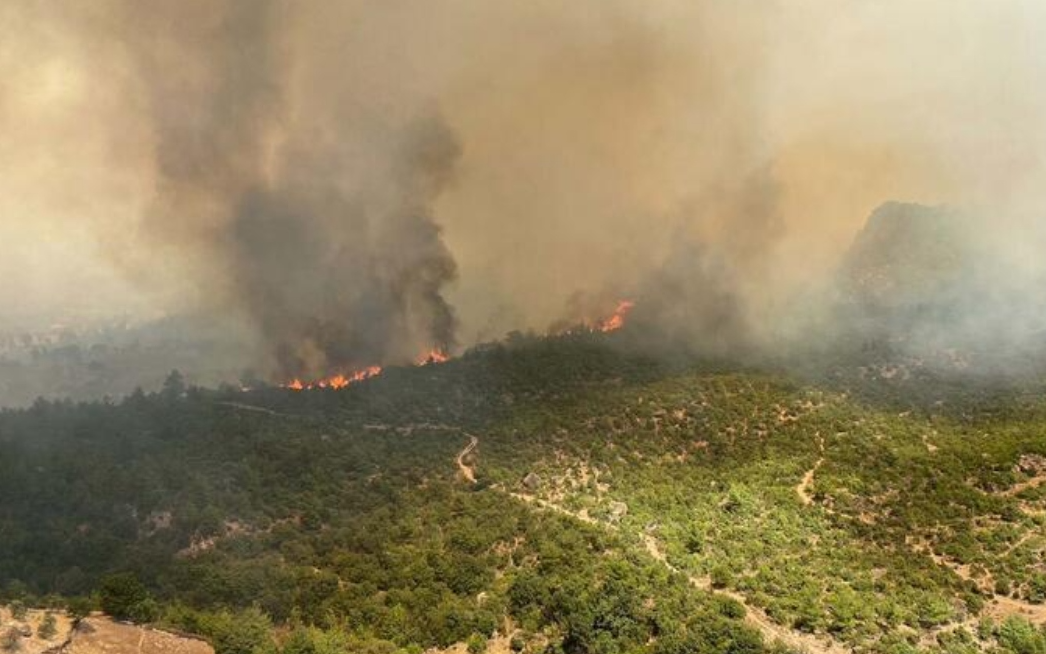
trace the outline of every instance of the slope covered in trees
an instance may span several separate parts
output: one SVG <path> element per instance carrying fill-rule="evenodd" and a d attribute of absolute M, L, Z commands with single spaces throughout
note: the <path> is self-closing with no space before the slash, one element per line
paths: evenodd
<path fill-rule="evenodd" d="M 127 619 L 154 621 L 207 636 L 220 652 L 416 651 L 464 642 L 478 652 L 494 634 L 510 637 L 514 648 L 537 652 L 755 652 L 777 646 L 814 651 L 1041 651 L 1046 587 L 1046 404 L 1033 392 L 995 393 L 971 383 L 910 388 L 904 379 L 871 381 L 836 373 L 803 380 L 778 373 L 699 363 L 671 365 L 616 349 L 613 338 L 584 334 L 556 339 L 513 339 L 441 365 L 395 370 L 342 391 L 184 389 L 174 378 L 160 394 L 135 394 L 117 405 L 39 402 L 30 409 L 0 413 L 0 583 L 8 601 L 84 605 L 83 598 Z"/>

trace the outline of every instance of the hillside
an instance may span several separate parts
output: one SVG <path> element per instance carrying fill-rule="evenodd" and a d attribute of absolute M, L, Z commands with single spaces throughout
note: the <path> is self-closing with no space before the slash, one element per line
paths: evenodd
<path fill-rule="evenodd" d="M 398 369 L 340 391 L 213 391 L 170 385 L 158 394 L 137 394 L 118 404 L 36 403 L 30 410 L 0 412 L 0 583 L 8 600 L 61 602 L 84 595 L 124 610 L 130 617 L 205 635 L 220 654 L 257 651 L 409 651 L 456 646 L 480 652 L 491 636 L 529 652 L 756 652 L 775 647 L 816 652 L 1043 651 L 1046 591 L 1046 405 L 1034 388 L 996 390 L 965 380 L 939 383 L 830 372 L 800 378 L 771 368 L 747 369 L 696 361 L 669 364 L 628 351 L 621 335 L 577 335 L 551 339 L 517 338 L 439 365 Z"/>

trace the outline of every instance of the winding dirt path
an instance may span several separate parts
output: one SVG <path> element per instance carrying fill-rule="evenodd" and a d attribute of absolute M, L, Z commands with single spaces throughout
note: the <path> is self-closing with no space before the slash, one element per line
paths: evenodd
<path fill-rule="evenodd" d="M 268 408 L 237 402 L 227 401 L 215 402 L 219 405 L 247 411 L 266 414 L 272 416 L 292 418 L 300 418 L 303 416 L 278 412 Z"/>
<path fill-rule="evenodd" d="M 809 654 L 849 654 L 853 650 L 827 636 L 819 636 L 798 631 L 776 623 L 761 609 L 750 605 L 744 596 L 735 592 L 713 588 L 709 578 L 686 576 L 691 585 L 704 591 L 734 600 L 745 608 L 745 622 L 760 632 L 768 645 L 776 641 L 791 649 Z M 680 570 L 667 561 L 656 540 L 651 535 L 643 535 L 643 542 L 648 553 L 673 573 L 681 573 Z"/>
<path fill-rule="evenodd" d="M 804 474 L 801 480 L 795 489 L 796 493 L 803 505 L 809 506 L 813 504 L 813 498 L 810 489 L 812 487 L 816 473 L 823 464 L 825 460 L 824 454 L 825 450 L 825 444 L 823 436 L 819 436 L 819 446 L 820 456 L 813 466 Z"/>
<path fill-rule="evenodd" d="M 1040 625 L 1046 624 L 1046 604 L 1035 604 L 995 593 L 988 578 L 988 583 L 972 574 L 970 565 L 958 563 L 936 553 L 926 543 L 908 543 L 909 548 L 914 552 L 928 556 L 936 565 L 949 569 L 963 580 L 975 583 L 984 591 L 991 594 L 991 598 L 982 610 L 979 616 L 988 616 L 999 621 L 1011 616 L 1020 616 L 1035 624 Z M 1035 535 L 1034 533 L 1029 533 L 1010 548 L 1011 552 Z"/>
<path fill-rule="evenodd" d="M 470 435 L 470 441 L 460 453 L 456 456 L 456 464 L 459 471 L 466 481 L 472 484 L 477 484 L 474 466 L 467 464 L 464 460 L 478 447 L 479 439 L 475 435 Z"/>
<path fill-rule="evenodd" d="M 508 495 L 523 502 L 573 518 L 591 525 L 599 526 L 611 530 L 616 530 L 615 526 L 604 523 L 597 520 L 586 513 L 575 512 L 551 502 L 526 494 L 509 492 Z"/>
<path fill-rule="evenodd" d="M 1039 474 L 1026 481 L 1015 484 L 1014 486 L 999 493 L 1002 497 L 1012 497 L 1025 490 L 1036 488 L 1046 483 L 1046 474 Z"/>
<path fill-rule="evenodd" d="M 820 636 L 797 631 L 774 622 L 762 609 L 750 605 L 744 596 L 735 592 L 713 588 L 710 579 L 686 575 L 688 582 L 694 587 L 703 591 L 732 599 L 742 605 L 745 610 L 745 622 L 760 632 L 768 645 L 776 641 L 793 650 L 810 654 L 850 654 L 853 650 L 827 636 Z M 585 514 L 578 514 L 555 504 L 530 495 L 508 492 L 510 496 L 526 503 L 569 516 L 587 523 L 614 530 L 614 525 L 605 524 Z M 648 554 L 673 573 L 684 574 L 667 560 L 656 539 L 648 534 L 642 534 L 641 538 Z"/>
<path fill-rule="evenodd" d="M 1000 556 L 1001 559 L 1008 556 L 1034 538 L 1038 537 L 1040 535 L 1035 530 L 1030 529 L 1015 542 L 1006 549 Z"/>

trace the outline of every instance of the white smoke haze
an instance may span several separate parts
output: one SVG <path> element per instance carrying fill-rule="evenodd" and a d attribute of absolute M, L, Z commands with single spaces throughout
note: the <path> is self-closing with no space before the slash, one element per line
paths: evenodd
<path fill-rule="evenodd" d="M 543 329 L 566 316 L 579 297 L 636 299 L 635 323 L 711 352 L 795 338 L 835 314 L 812 289 L 831 286 L 851 244 L 877 206 L 892 200 L 955 208 L 975 248 L 977 291 L 962 299 L 963 338 L 993 337 L 1001 305 L 1017 312 L 1012 339 L 1034 335 L 1044 261 L 1046 194 L 1042 185 L 1046 147 L 1046 5 L 1030 0 L 986 4 L 975 0 L 754 2 L 585 0 L 578 2 L 249 1 L 43 3 L 13 0 L 0 6 L 0 239 L 0 321 L 25 325 L 109 315 L 218 314 L 241 325 L 243 339 L 258 348 L 245 364 L 274 377 L 405 361 L 432 347 L 460 348 L 517 329 Z"/>

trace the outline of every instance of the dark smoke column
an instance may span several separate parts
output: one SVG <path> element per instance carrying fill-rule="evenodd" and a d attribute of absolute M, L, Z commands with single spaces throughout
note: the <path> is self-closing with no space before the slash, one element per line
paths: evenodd
<path fill-rule="evenodd" d="M 142 224 L 150 245 L 200 270 L 200 289 L 208 309 L 237 311 L 252 325 L 268 348 L 266 365 L 280 380 L 294 377 L 313 378 L 378 364 L 406 362 L 433 348 L 448 349 L 454 345 L 455 318 L 441 291 L 456 276 L 456 268 L 429 207 L 451 175 L 460 150 L 455 136 L 430 106 L 388 115 L 349 80 L 331 80 L 339 87 L 321 95 L 300 93 L 295 89 L 295 38 L 280 27 L 291 22 L 294 4 L 237 0 L 220 2 L 192 0 L 176 7 L 126 5 L 118 30 L 139 72 L 155 134 L 157 194 Z"/>

